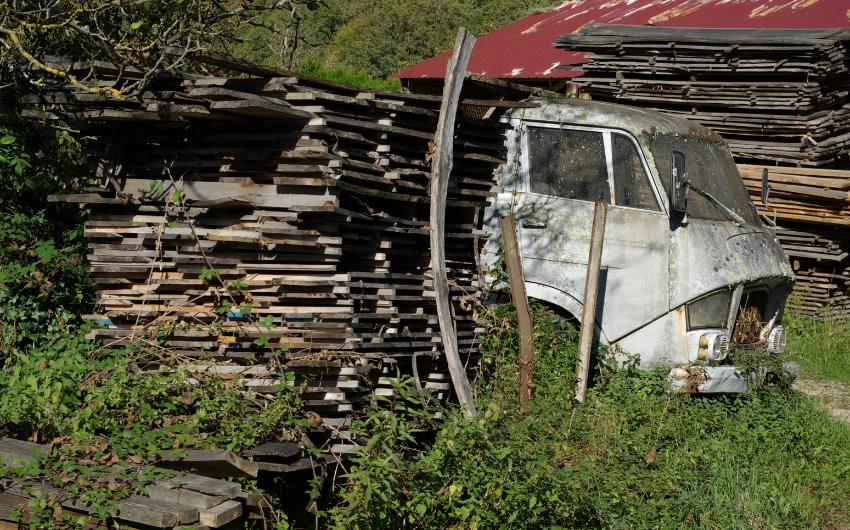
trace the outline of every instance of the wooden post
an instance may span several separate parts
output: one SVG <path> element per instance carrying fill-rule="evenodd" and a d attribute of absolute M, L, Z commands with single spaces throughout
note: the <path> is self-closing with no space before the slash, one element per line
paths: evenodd
<path fill-rule="evenodd" d="M 607 203 L 601 199 L 596 201 L 593 222 L 582 312 L 579 346 L 579 358 L 576 368 L 577 384 L 575 397 L 577 401 L 584 402 L 586 393 L 597 302 L 604 236 L 607 213 Z"/>
<path fill-rule="evenodd" d="M 519 331 L 519 399 L 525 411 L 530 403 L 533 371 L 534 355 L 533 329 L 532 320 L 528 303 L 521 258 L 516 232 L 515 220 L 511 214 L 500 218 L 500 225 L 505 252 L 505 258 L 511 291 L 512 299 L 516 309 Z"/>
<path fill-rule="evenodd" d="M 435 298 L 443 345 L 456 394 L 468 417 L 474 417 L 476 413 L 471 388 L 460 356 L 452 318 L 450 297 L 445 260 L 445 225 L 447 189 L 453 161 L 453 143 L 455 120 L 460 94 L 467 64 L 476 38 L 464 28 L 460 28 L 451 58 L 447 66 L 442 102 L 434 142 L 430 195 L 430 225 L 431 263 L 434 284 Z"/>

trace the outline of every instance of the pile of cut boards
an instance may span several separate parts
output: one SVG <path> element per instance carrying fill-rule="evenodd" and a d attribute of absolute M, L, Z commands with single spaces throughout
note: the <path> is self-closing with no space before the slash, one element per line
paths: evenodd
<path fill-rule="evenodd" d="M 709 127 L 723 136 L 738 161 L 751 163 L 765 160 L 809 167 L 850 168 L 850 108 L 847 98 L 850 81 L 848 74 L 850 29 L 752 29 L 685 28 L 599 24 L 584 25 L 576 34 L 563 34 L 554 45 L 565 50 L 591 52 L 582 66 L 586 73 L 573 81 L 595 99 L 612 100 L 643 106 L 687 118 Z"/>
<path fill-rule="evenodd" d="M 123 528 L 150 529 L 192 528 L 199 530 L 218 528 L 235 530 L 242 527 L 246 518 L 262 518 L 270 516 L 270 504 L 262 495 L 244 491 L 238 483 L 190 473 L 175 473 L 171 477 L 142 482 L 144 489 L 141 494 L 132 494 L 118 501 L 109 511 L 110 519 L 105 521 L 99 520 L 90 514 L 95 508 L 92 503 L 80 499 L 36 476 L 0 476 L 0 530 L 14 530 L 28 526 L 33 517 L 31 501 L 33 497 L 56 504 L 51 517 L 60 522 L 69 517 L 86 520 L 86 528 L 109 528 L 118 525 Z M 5 438 L 0 440 L 0 457 L 6 466 L 16 467 L 46 455 L 49 446 Z M 113 485 L 117 489 L 121 487 L 122 479 L 115 477 Z M 127 476 L 126 468 L 122 476 Z"/>
<path fill-rule="evenodd" d="M 231 60 L 220 55 L 198 55 L 193 59 L 241 73 L 241 78 L 157 73 L 137 96 L 117 98 L 96 91 L 100 87 L 118 88 L 138 74 L 104 63 L 76 63 L 70 70 L 88 85 L 53 89 L 28 99 L 27 117 L 68 122 L 90 141 L 90 179 L 52 200 L 80 203 L 90 211 L 84 230 L 90 246 L 90 272 L 103 313 L 88 316 L 103 325 L 90 335 L 112 349 L 140 341 L 156 344 L 170 354 L 200 361 L 193 369 L 224 376 L 262 397 L 289 385 L 301 393 L 302 405 L 319 419 L 313 423 L 338 433 L 374 393 L 391 396 L 397 375 L 412 376 L 419 391 L 443 400 L 451 395 L 451 380 L 445 363 L 431 277 L 429 187 L 435 134 L 442 98 L 349 86 Z M 490 99 L 472 99 L 462 93 L 454 133 L 454 155 L 447 200 L 445 250 L 455 325 L 462 361 L 470 371 L 476 368 L 479 330 L 473 317 L 473 302 L 482 286 L 476 258 L 480 239 L 479 215 L 495 192 L 492 171 L 506 159 L 504 125 L 498 119 L 507 108 L 535 105 L 518 101 L 528 95 L 477 79 L 465 83 Z M 294 373 L 295 380 L 284 381 L 284 372 Z M 161 369 L 151 361 L 146 369 Z"/>
<path fill-rule="evenodd" d="M 753 201 L 763 216 L 777 221 L 776 236 L 789 258 L 797 276 L 795 292 L 787 304 L 806 315 L 822 319 L 844 318 L 850 311 L 850 275 L 848 268 L 850 209 L 850 172 L 840 168 L 850 168 L 850 108 L 847 97 L 850 86 L 848 43 L 849 30 L 710 29 L 591 24 L 572 34 L 562 35 L 554 45 L 564 49 L 589 51 L 582 76 L 572 80 L 594 99 L 640 106 L 692 120 L 716 131 L 727 141 Z M 762 172 L 767 169 L 770 188 L 767 204 L 761 202 Z"/>
<path fill-rule="evenodd" d="M 796 275 L 795 294 L 786 304 L 802 314 L 824 320 L 845 319 L 850 312 L 850 270 L 847 259 L 850 254 L 850 171 L 766 166 L 739 164 L 738 168 L 755 204 L 764 217 L 776 220 L 776 237 L 790 260 Z M 761 190 L 764 173 L 766 171 L 769 184 L 767 205 L 761 203 Z"/>

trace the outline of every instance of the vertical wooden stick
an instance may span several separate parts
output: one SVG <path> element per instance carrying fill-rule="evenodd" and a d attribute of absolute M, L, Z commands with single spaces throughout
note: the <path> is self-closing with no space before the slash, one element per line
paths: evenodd
<path fill-rule="evenodd" d="M 607 203 L 603 200 L 597 200 L 595 205 L 590 248 L 582 312 L 579 346 L 579 358 L 576 368 L 577 384 L 575 397 L 577 401 L 584 402 L 586 393 L 597 302 L 604 236 L 607 213 Z"/>
<path fill-rule="evenodd" d="M 517 238 L 515 222 L 512 215 L 500 218 L 500 225 L 505 254 L 512 299 L 516 309 L 519 331 L 519 398 L 524 410 L 528 409 L 531 397 L 534 356 L 533 327 L 526 291 L 520 251 Z"/>
<path fill-rule="evenodd" d="M 433 277 L 436 303 L 442 341 L 454 387 L 460 403 L 465 409 L 468 417 L 474 417 L 476 412 L 471 389 L 465 370 L 460 358 L 451 310 L 450 297 L 445 260 L 445 222 L 447 189 L 453 161 L 453 143 L 455 119 L 461 90 L 469 58 L 476 38 L 464 28 L 460 27 L 452 56 L 447 66 L 442 102 L 434 141 L 435 145 L 432 161 L 432 169 L 430 193 L 430 223 L 431 265 Z"/>

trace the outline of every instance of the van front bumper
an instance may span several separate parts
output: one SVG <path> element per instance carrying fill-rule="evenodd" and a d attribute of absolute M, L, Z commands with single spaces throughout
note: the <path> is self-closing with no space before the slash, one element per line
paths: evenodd
<path fill-rule="evenodd" d="M 673 391 L 692 393 L 739 393 L 749 391 L 749 381 L 753 378 L 746 373 L 733 366 L 688 366 L 673 368 L 668 376 Z M 798 375 L 799 369 L 797 364 L 792 362 L 784 362 L 786 374 L 794 378 Z M 761 375 L 769 375 L 765 373 Z"/>

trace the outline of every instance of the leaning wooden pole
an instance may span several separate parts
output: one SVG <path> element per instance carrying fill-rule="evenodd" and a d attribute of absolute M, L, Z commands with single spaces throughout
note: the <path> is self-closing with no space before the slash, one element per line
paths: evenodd
<path fill-rule="evenodd" d="M 575 397 L 577 401 L 584 402 L 586 394 L 596 310 L 602 254 L 607 213 L 607 203 L 602 200 L 597 200 L 595 206 L 588 263 L 582 312 L 579 345 L 579 358 L 576 368 L 577 383 Z"/>
<path fill-rule="evenodd" d="M 528 405 L 531 399 L 534 356 L 533 327 L 526 291 L 521 258 L 513 215 L 509 215 L 500 218 L 500 226 L 505 252 L 505 258 L 511 291 L 512 300 L 516 309 L 519 332 L 519 400 L 524 410 L 528 410 Z"/>
<path fill-rule="evenodd" d="M 455 118 L 467 64 L 476 38 L 464 28 L 460 28 L 451 58 L 447 66 L 442 102 L 434 142 L 430 194 L 430 229 L 431 263 L 437 311 L 441 332 L 442 342 L 456 394 L 468 417 L 474 417 L 476 412 L 471 389 L 464 366 L 461 361 L 453 321 L 445 257 L 445 230 L 446 200 L 449 178 L 452 168 Z"/>

